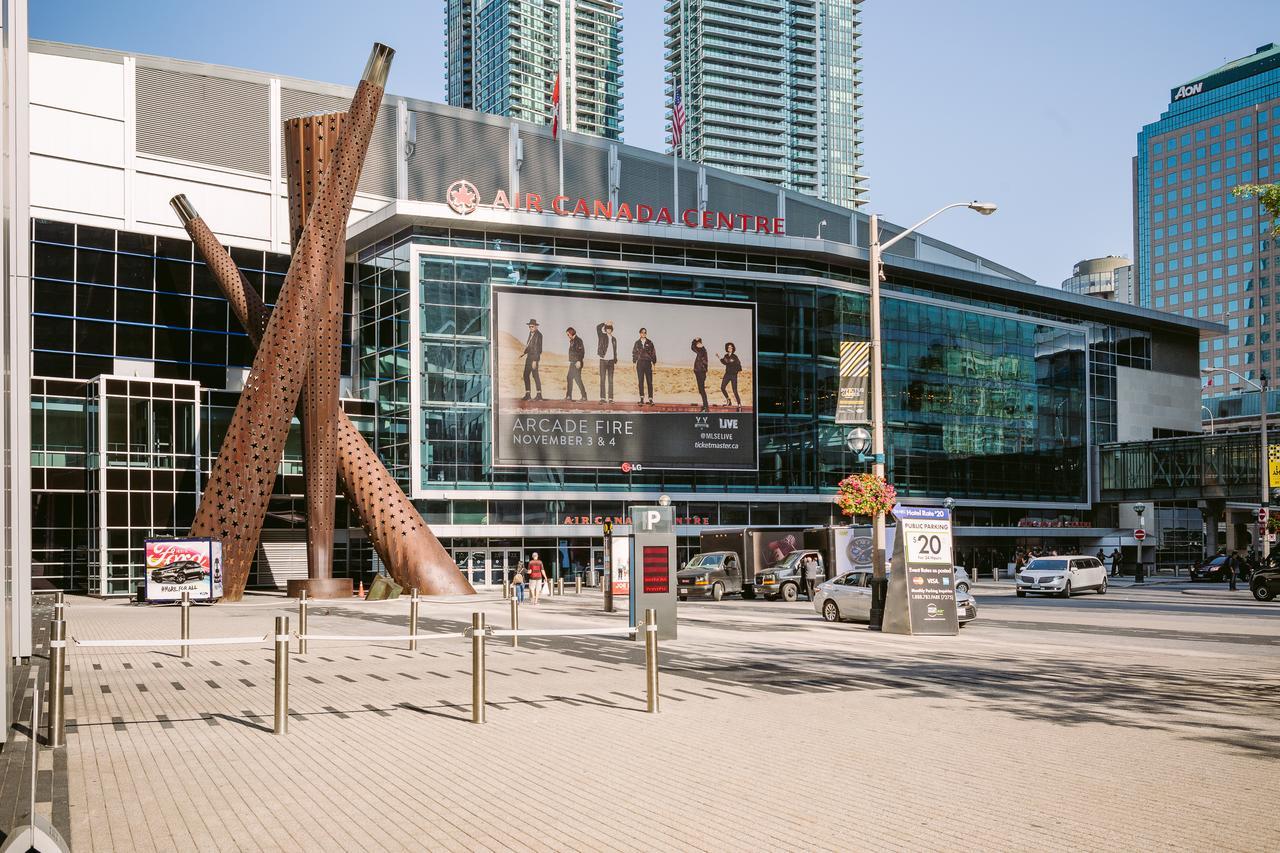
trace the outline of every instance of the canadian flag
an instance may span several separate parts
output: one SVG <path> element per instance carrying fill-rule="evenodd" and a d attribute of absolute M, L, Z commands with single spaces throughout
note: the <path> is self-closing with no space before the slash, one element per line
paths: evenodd
<path fill-rule="evenodd" d="M 553 110 L 552 133 L 554 139 L 558 138 L 558 132 L 560 112 L 560 94 L 561 84 L 560 75 L 558 72 L 554 85 L 552 98 Z"/>

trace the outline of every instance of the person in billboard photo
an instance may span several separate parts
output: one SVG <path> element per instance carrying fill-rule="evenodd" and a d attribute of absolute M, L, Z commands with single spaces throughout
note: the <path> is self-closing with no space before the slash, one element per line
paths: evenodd
<path fill-rule="evenodd" d="M 585 345 L 573 327 L 567 327 L 566 332 L 569 341 L 568 348 L 568 354 L 569 362 L 566 377 L 566 391 L 565 400 L 573 401 L 573 390 L 575 382 L 580 392 L 580 399 L 586 402 L 587 396 L 581 375 L 585 356 Z"/>
<path fill-rule="evenodd" d="M 614 400 L 614 370 L 618 360 L 617 349 L 617 340 L 613 333 L 613 321 L 606 321 L 596 325 L 597 343 L 597 353 L 599 361 L 599 401 L 612 403 Z"/>
<path fill-rule="evenodd" d="M 530 378 L 532 378 L 537 390 L 536 400 L 543 400 L 539 368 L 543 347 L 543 337 L 536 319 L 531 318 L 527 324 L 529 331 L 527 340 L 523 351 L 520 357 L 525 359 L 523 375 L 524 393 L 523 400 L 530 401 Z"/>
<path fill-rule="evenodd" d="M 693 371 L 701 400 L 701 412 L 709 412 L 708 398 L 706 392 L 706 379 L 709 361 L 707 351 L 703 343 L 702 338 L 698 337 L 691 342 L 691 349 L 694 353 Z"/>
<path fill-rule="evenodd" d="M 731 386 L 734 398 L 734 405 L 741 408 L 741 400 L 738 381 L 739 375 L 742 371 L 742 363 L 737 354 L 737 346 L 732 342 L 725 342 L 725 355 L 721 356 L 717 353 L 717 357 L 724 366 L 725 370 L 721 385 L 721 392 L 724 397 L 726 405 L 731 405 L 730 399 L 726 389 Z"/>
<path fill-rule="evenodd" d="M 639 391 L 640 404 L 645 404 L 645 391 L 647 382 L 649 406 L 654 403 L 653 394 L 654 366 L 657 361 L 656 349 L 652 341 L 648 338 L 647 328 L 641 327 L 638 332 L 639 336 L 633 345 L 632 359 L 635 364 Z"/>

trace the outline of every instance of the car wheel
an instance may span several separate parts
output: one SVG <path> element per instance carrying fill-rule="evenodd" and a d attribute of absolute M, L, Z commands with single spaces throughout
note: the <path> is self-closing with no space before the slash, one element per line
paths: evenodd
<path fill-rule="evenodd" d="M 1097 589 L 1098 594 L 1106 594 L 1107 590 L 1107 581 L 1105 577 L 1102 582 Z"/>
<path fill-rule="evenodd" d="M 756 590 L 752 587 L 744 587 L 741 593 L 743 600 L 754 600 L 756 596 Z"/>
<path fill-rule="evenodd" d="M 1026 594 L 1024 590 L 1019 589 L 1017 590 L 1016 591 L 1016 596 L 1019 597 L 1025 597 Z"/>
<path fill-rule="evenodd" d="M 956 586 L 957 591 L 968 593 L 970 588 L 968 584 L 964 583 L 961 583 Z"/>
<path fill-rule="evenodd" d="M 831 600 L 827 600 L 824 604 L 822 610 L 822 615 L 825 620 L 829 622 L 838 622 L 840 618 L 838 607 L 835 602 Z"/>
<path fill-rule="evenodd" d="M 718 602 L 722 600 L 724 592 L 723 584 L 717 583 L 712 586 L 712 599 Z"/>
<path fill-rule="evenodd" d="M 967 621 L 962 621 L 958 622 L 958 628 L 964 628 L 968 623 Z"/>
<path fill-rule="evenodd" d="M 1256 600 L 1266 602 L 1271 600 L 1274 598 L 1274 594 L 1265 583 L 1256 585 L 1253 589 L 1253 594 Z"/>
<path fill-rule="evenodd" d="M 1059 597 L 1067 598 L 1069 599 L 1072 595 L 1071 583 L 1068 581 L 1063 591 L 1059 593 Z"/>
<path fill-rule="evenodd" d="M 688 600 L 688 596 L 684 595 L 678 597 L 679 602 L 687 602 Z"/>
<path fill-rule="evenodd" d="M 793 584 L 788 584 L 783 586 L 781 596 L 784 601 L 793 602 L 797 600 L 798 596 L 797 587 Z"/>

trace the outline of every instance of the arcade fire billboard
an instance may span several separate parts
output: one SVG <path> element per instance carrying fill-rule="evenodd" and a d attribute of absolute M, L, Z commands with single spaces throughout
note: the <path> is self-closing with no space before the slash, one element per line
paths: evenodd
<path fill-rule="evenodd" d="M 757 470 L 755 304 L 617 294 L 589 294 L 496 285 L 493 289 L 494 463 L 499 466 L 655 469 Z"/>

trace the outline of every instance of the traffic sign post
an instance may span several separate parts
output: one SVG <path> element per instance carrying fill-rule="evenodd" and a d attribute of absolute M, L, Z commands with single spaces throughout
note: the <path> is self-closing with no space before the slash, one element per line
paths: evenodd
<path fill-rule="evenodd" d="M 1137 528 L 1134 532 L 1134 537 L 1138 542 L 1142 542 L 1146 537 L 1146 531 L 1141 528 Z"/>

